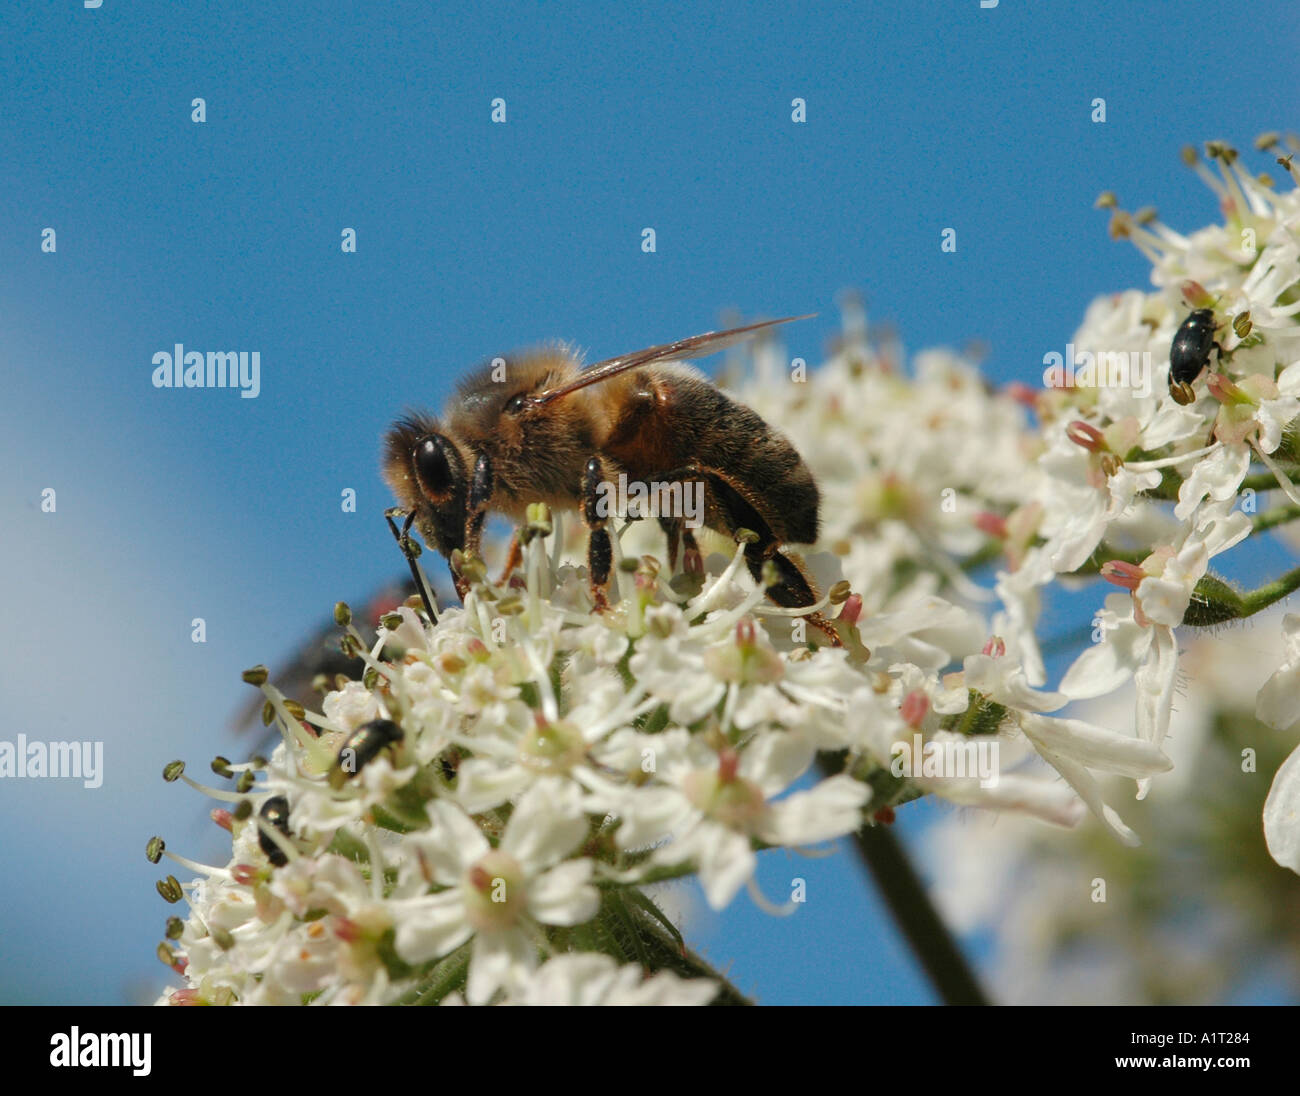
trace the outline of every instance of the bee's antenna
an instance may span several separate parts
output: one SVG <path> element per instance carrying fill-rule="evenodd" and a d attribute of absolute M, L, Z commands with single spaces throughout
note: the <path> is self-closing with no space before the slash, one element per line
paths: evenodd
<path fill-rule="evenodd" d="M 410 567 L 411 573 L 429 619 L 432 624 L 437 624 L 439 619 L 435 609 L 422 572 L 417 563 L 414 555 L 410 550 L 409 532 L 415 517 L 414 509 L 407 514 L 400 533 L 393 519 L 394 512 L 402 513 L 398 511 L 385 511 L 385 518 L 390 529 Z"/>

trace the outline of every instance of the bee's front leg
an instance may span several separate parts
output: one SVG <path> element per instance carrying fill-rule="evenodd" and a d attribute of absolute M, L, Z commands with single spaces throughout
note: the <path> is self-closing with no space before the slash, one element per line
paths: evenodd
<path fill-rule="evenodd" d="M 433 606 L 433 598 L 425 583 L 424 578 L 416 561 L 416 553 L 409 535 L 417 515 L 415 509 L 405 513 L 398 507 L 385 512 L 386 521 L 409 567 L 414 582 L 431 623 L 438 623 L 438 615 Z M 393 518 L 404 515 L 405 519 L 400 533 Z"/>
<path fill-rule="evenodd" d="M 505 563 L 497 585 L 504 586 L 508 583 L 512 574 L 520 565 L 522 561 L 522 550 L 517 528 L 512 534 Z"/>
<path fill-rule="evenodd" d="M 608 521 L 606 502 L 600 486 L 606 481 L 601 462 L 598 457 L 592 457 L 585 466 L 582 495 L 583 501 L 582 510 L 584 521 L 589 531 L 588 554 L 589 583 L 594 606 L 597 611 L 603 611 L 609 607 L 606 591 L 612 567 L 612 545 L 607 527 Z"/>
<path fill-rule="evenodd" d="M 481 545 L 483 528 L 494 486 L 494 478 L 491 464 L 486 454 L 480 454 L 477 458 L 467 500 L 463 552 L 467 558 L 481 559 Z M 469 588 L 469 583 L 462 575 L 454 574 L 457 591 L 463 602 Z"/>

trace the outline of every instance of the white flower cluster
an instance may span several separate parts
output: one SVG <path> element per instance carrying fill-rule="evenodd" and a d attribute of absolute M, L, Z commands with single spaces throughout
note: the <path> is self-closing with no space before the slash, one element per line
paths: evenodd
<path fill-rule="evenodd" d="M 926 862 L 947 924 L 963 934 L 978 932 L 990 945 L 984 972 L 997 1001 L 1012 1004 L 1220 1003 L 1259 993 L 1259 985 L 1295 986 L 1300 928 L 1291 912 L 1300 900 L 1300 876 L 1268 863 L 1259 821 L 1271 777 L 1286 756 L 1287 744 L 1255 718 L 1258 694 L 1272 664 L 1284 657 L 1280 610 L 1273 610 L 1252 629 L 1200 630 L 1184 634 L 1180 663 L 1185 679 L 1167 741 L 1175 767 L 1144 802 L 1133 807 L 1133 824 L 1143 832 L 1144 848 L 1135 854 L 1094 829 L 1058 830 L 1013 817 L 952 814 L 925 832 Z M 1131 719 L 1132 687 L 1081 706 L 1081 714 L 1102 723 Z"/>
<path fill-rule="evenodd" d="M 632 554 L 652 522 L 615 537 L 613 608 L 594 614 L 583 569 L 564 563 L 563 539 L 541 508 L 529 513 L 522 571 L 498 586 L 471 560 L 466 603 L 427 621 L 414 600 L 388 616 L 373 643 L 337 615 L 366 673 L 325 695 L 321 713 L 308 712 L 253 673 L 284 740 L 269 760 L 214 767 L 237 782 L 215 819 L 234 834 L 229 866 L 195 868 L 199 881 L 160 883 L 164 898 L 189 901 L 189 918 L 173 918 L 160 954 L 188 983 L 163 998 L 176 1003 L 557 1002 L 701 1003 L 733 991 L 690 952 L 643 888 L 692 872 L 716 909 L 750 886 L 760 850 L 821 843 L 890 817 L 894 806 L 924 793 L 1073 826 L 1089 809 L 1126 844 L 1138 839 L 1103 800 L 1097 776 L 1117 773 L 1145 787 L 1172 764 L 1163 751 L 1178 664 L 1175 627 L 1247 617 L 1300 582 L 1241 594 L 1209 573 L 1209 560 L 1291 512 L 1252 517 L 1236 506 L 1255 464 L 1298 505 L 1288 472 L 1300 459 L 1288 426 L 1300 410 L 1300 192 L 1277 195 L 1217 148 L 1223 177 L 1206 175 L 1220 196 L 1228 224 L 1183 238 L 1148 217 L 1117 216 L 1116 226 L 1154 256 L 1157 293 L 1125 293 L 1094 302 L 1075 341 L 1076 355 L 1151 355 L 1160 379 L 1073 377 L 1046 392 L 994 391 L 963 357 L 932 351 L 903 374 L 892 349 L 868 346 L 862 319 L 851 310 L 843 343 L 822 369 L 777 383 L 771 347 L 757 350 L 758 376 L 739 396 L 790 437 L 819 478 L 824 551 L 806 561 L 823 587 L 836 647 L 791 610 L 774 607 L 744 569 L 743 543 L 707 559 L 704 574 L 668 574 L 654 554 Z M 1126 588 L 1098 614 L 1099 639 L 1050 692 L 1036 631 L 1042 588 L 1067 576 L 1099 573 Z M 1212 309 L 1219 355 L 1209 368 L 1173 391 L 1165 383 L 1172 341 L 1190 305 Z M 1133 677 L 1138 685 L 1136 732 L 1053 715 L 1073 699 L 1112 692 Z M 1282 855 L 1296 858 L 1300 765 L 1294 758 L 1272 813 Z M 1297 718 L 1295 650 L 1260 707 L 1277 726 Z M 970 576 L 1000 559 L 993 594 Z"/>
<path fill-rule="evenodd" d="M 1078 801 L 1058 784 L 999 772 L 989 788 L 974 777 L 898 780 L 888 772 L 894 741 L 917 733 L 938 741 L 1022 726 L 1034 742 L 1107 733 L 1036 714 L 1051 703 L 1025 687 L 1017 666 L 993 653 L 974 653 L 957 675 L 937 676 L 950 657 L 942 645 L 969 625 L 962 611 L 938 598 L 853 625 L 856 598 L 848 597 L 835 626 L 850 642 L 843 647 L 777 647 L 762 620 L 790 632 L 790 622 L 742 572 L 743 545 L 692 595 L 677 592 L 648 557 L 620 573 L 628 589 L 611 611 L 592 615 L 582 571 L 550 564 L 540 535 L 529 543 L 523 589 L 477 581 L 462 608 L 445 609 L 434 626 L 408 605 L 393 613 L 366 655 L 368 673 L 326 695 L 320 715 L 300 709 L 253 672 L 285 737 L 269 761 L 217 767 L 243 785 L 234 792 L 203 789 L 238 806 L 213 813 L 234 835 L 232 860 L 223 869 L 182 862 L 205 876 L 185 889 L 191 916 L 174 922 L 163 955 L 189 982 L 167 1000 L 259 1003 L 435 1000 L 461 987 L 468 1003 L 585 999 L 600 992 L 616 999 L 700 1002 L 718 992 L 713 980 L 680 977 L 685 953 L 640 889 L 647 883 L 694 871 L 710 904 L 721 909 L 753 878 L 757 849 L 814 845 L 858 829 L 866 809 L 933 788 L 960 802 L 1022 808 L 1064 824 L 1078 820 Z M 644 984 L 610 966 L 559 962 L 567 951 L 644 953 L 646 937 L 657 937 L 656 977 Z M 792 791 L 822 752 L 847 752 L 848 770 Z"/>
<path fill-rule="evenodd" d="M 1300 188 L 1277 193 L 1268 177 L 1250 175 L 1233 149 L 1214 142 L 1206 147 L 1217 174 L 1189 149 L 1184 156 L 1216 194 L 1225 221 L 1184 237 L 1159 222 L 1153 212 L 1113 213 L 1112 234 L 1130 239 L 1152 260 L 1154 292 L 1130 291 L 1094 300 L 1069 350 L 1084 367 L 1072 376 L 1057 359 L 1046 374 L 1053 387 L 1038 400 L 1043 448 L 1027 506 L 1035 511 L 1034 543 L 1015 570 L 998 575 L 998 592 L 1016 620 L 1034 623 L 1040 589 L 1065 574 L 1097 572 L 1129 593 L 1110 596 L 1094 620 L 1101 640 L 1078 656 L 1059 686 L 1069 699 L 1100 697 L 1133 680 L 1137 687 L 1135 723 L 1140 740 L 1161 747 L 1167 735 L 1178 673 L 1177 626 L 1206 626 L 1249 617 L 1300 587 L 1300 568 L 1244 595 L 1211 571 L 1210 563 L 1253 534 L 1300 519 L 1300 491 L 1291 480 L 1300 464 L 1300 442 L 1294 428 L 1300 401 Z M 1260 694 L 1261 718 L 1280 731 L 1300 721 L 1300 694 L 1293 690 L 1284 704 Z M 1017 635 L 1028 662 L 1035 662 L 1032 629 Z M 1195 310 L 1204 310 L 1205 343 L 1197 350 Z M 1285 497 L 1273 510 L 1261 505 L 1274 487 Z M 1288 795 L 1293 825 L 1300 788 Z M 1146 794 L 1150 781 L 1139 782 L 1139 799 Z"/>

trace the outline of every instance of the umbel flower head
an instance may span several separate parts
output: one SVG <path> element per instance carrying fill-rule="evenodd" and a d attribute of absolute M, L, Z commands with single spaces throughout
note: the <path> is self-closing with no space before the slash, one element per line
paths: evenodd
<path fill-rule="evenodd" d="M 817 845 L 856 830 L 876 812 L 929 790 L 963 803 L 1022 809 L 1065 825 L 1077 821 L 1081 807 L 1068 788 L 1049 780 L 994 770 L 992 780 L 925 767 L 897 776 L 895 741 L 1051 744 L 1056 762 L 1068 756 L 1076 779 L 1092 763 L 1145 773 L 1165 767 L 1159 753 L 1134 740 L 1037 714 L 1057 702 L 1024 686 L 1022 673 L 1002 651 L 969 656 L 957 677 L 939 678 L 951 655 L 936 645 L 946 632 L 969 633 L 966 611 L 938 597 L 864 620 L 859 597 L 837 584 L 839 648 L 795 644 L 798 618 L 769 604 L 743 567 L 744 543 L 707 561 L 706 574 L 670 578 L 651 556 L 620 568 L 621 595 L 609 611 L 593 614 L 583 571 L 553 559 L 540 535 L 528 540 L 523 577 L 497 586 L 479 566 L 463 607 L 444 609 L 433 623 L 412 602 L 387 615 L 373 640 L 360 635 L 346 606 L 336 609 L 345 647 L 365 660 L 361 681 L 337 681 L 316 713 L 281 695 L 260 666 L 244 676 L 261 689 L 281 740 L 269 758 L 212 766 L 234 789 L 205 788 L 173 764 L 166 771 L 228 804 L 212 814 L 233 835 L 230 863 L 212 868 L 173 856 L 200 878 L 159 885 L 165 899 L 189 902 L 189 918 L 171 920 L 160 954 L 187 984 L 163 996 L 170 1003 L 384 1003 L 462 999 L 471 1004 L 565 998 L 695 1003 L 738 995 L 689 950 L 644 888 L 659 881 L 695 873 L 711 906 L 723 908 L 745 887 L 767 907 L 752 883 L 757 857 L 765 848 Z M 842 772 L 819 772 L 818 754 L 843 755 Z M 155 838 L 150 858 L 170 855 Z"/>
<path fill-rule="evenodd" d="M 1134 378 L 993 390 L 964 355 L 931 351 L 906 373 L 895 345 L 868 342 L 863 314 L 851 305 L 841 343 L 820 371 L 786 370 L 769 343 L 755 350 L 756 378 L 737 394 L 793 440 L 819 478 L 824 538 L 805 562 L 827 593 L 811 610 L 777 608 L 744 567 L 745 544 L 702 540 L 715 553 L 683 574 L 664 566 L 652 522 L 633 522 L 616 532 L 610 607 L 597 611 L 559 519 L 534 507 L 522 531 L 523 567 L 493 583 L 482 560 L 460 560 L 465 604 L 434 614 L 413 598 L 364 636 L 343 604 L 335 612 L 345 652 L 363 660 L 357 679 L 329 681 L 319 711 L 310 711 L 250 670 L 281 740 L 269 757 L 213 765 L 231 788 L 201 788 L 224 804 L 213 817 L 233 838 L 229 863 L 210 867 L 172 857 L 199 878 L 158 884 L 167 902 L 188 902 L 189 917 L 170 919 L 160 955 L 186 982 L 162 998 L 173 1003 L 330 1003 L 740 1000 L 738 993 L 689 949 L 646 888 L 666 880 L 695 875 L 710 906 L 722 909 L 744 889 L 767 909 L 753 876 L 765 850 L 817 845 L 893 817 L 893 808 L 925 794 L 1072 827 L 1090 813 L 1126 845 L 1139 840 L 1101 793 L 1105 776 L 1130 778 L 1141 796 L 1171 764 L 1163 749 L 1176 688 L 1179 628 L 1242 620 L 1300 586 L 1300 569 L 1246 594 L 1209 570 L 1244 539 L 1300 517 L 1300 493 L 1289 478 L 1300 462 L 1291 423 L 1300 407 L 1299 197 L 1274 193 L 1216 145 L 1226 226 L 1181 237 L 1145 214 L 1116 224 L 1155 259 L 1157 292 L 1109 296 L 1093 304 L 1073 345 L 1088 352 L 1148 353 L 1160 366 L 1160 385 Z M 1092 640 L 1052 691 L 1038 632 L 1042 593 L 1054 583 L 1084 579 L 1121 587 L 1096 613 Z M 1163 382 L 1171 340 L 1189 308 L 1212 308 L 1220 350 L 1213 369 L 1174 392 Z M 1072 699 L 1108 694 L 1135 680 L 1135 718 L 1104 727 L 1061 713 Z M 1269 814 L 1273 845 L 1294 860 L 1294 765 L 1280 778 Z M 1295 505 L 1252 516 L 1235 505 L 1247 484 L 1278 487 Z M 833 647 L 799 615 L 822 612 L 842 645 Z M 1289 662 L 1261 704 L 1280 712 Z M 1235 243 L 1249 228 L 1258 246 L 1249 257 Z"/>

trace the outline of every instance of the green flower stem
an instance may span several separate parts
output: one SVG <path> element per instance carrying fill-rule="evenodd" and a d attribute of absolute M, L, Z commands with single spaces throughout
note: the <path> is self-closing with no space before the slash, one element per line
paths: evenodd
<path fill-rule="evenodd" d="M 676 929 L 648 895 L 636 888 L 608 887 L 603 890 L 600 910 L 593 921 L 577 928 L 552 930 L 552 939 L 559 946 L 577 945 L 581 950 L 598 951 L 611 955 L 621 963 L 634 962 L 652 972 L 670 971 L 685 979 L 708 978 L 719 985 L 719 993 L 712 1003 L 718 1005 L 750 1005 L 755 1003 L 748 999 L 717 970 L 699 955 L 688 948 Z"/>
<path fill-rule="evenodd" d="M 1257 613 L 1289 595 L 1300 588 L 1300 568 L 1296 568 L 1272 582 L 1268 583 L 1241 597 L 1243 610 L 1241 614 L 1243 618 Z"/>
<path fill-rule="evenodd" d="M 398 1003 L 421 1005 L 436 1005 L 451 992 L 463 990 L 467 980 L 468 969 L 472 953 L 472 940 L 464 944 L 434 964 L 417 987 L 408 992 Z"/>
<path fill-rule="evenodd" d="M 1252 517 L 1252 532 L 1261 532 L 1300 519 L 1300 506 L 1280 507 Z"/>
<path fill-rule="evenodd" d="M 645 966 L 652 971 L 669 970 L 684 978 L 710 978 L 719 985 L 719 994 L 711 1003 L 717 1005 L 753 1005 L 753 1001 L 747 998 L 717 970 L 697 953 L 672 939 L 663 927 L 644 915 L 637 917 L 641 947 L 646 951 Z"/>
<path fill-rule="evenodd" d="M 1183 621 L 1185 625 L 1195 627 L 1208 627 L 1249 617 L 1272 605 L 1300 588 L 1300 567 L 1248 593 L 1242 595 L 1222 579 L 1209 572 L 1196 583 Z"/>

